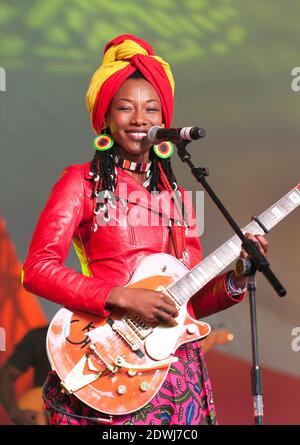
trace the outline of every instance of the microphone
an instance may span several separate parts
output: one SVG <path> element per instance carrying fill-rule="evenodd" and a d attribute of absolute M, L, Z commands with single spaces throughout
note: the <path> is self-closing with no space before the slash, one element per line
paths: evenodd
<path fill-rule="evenodd" d="M 149 141 L 153 144 L 159 143 L 163 141 L 175 141 L 183 140 L 187 141 L 196 140 L 205 137 L 205 131 L 203 128 L 195 127 L 172 128 L 163 128 L 159 126 L 152 126 L 148 131 L 147 137 Z"/>

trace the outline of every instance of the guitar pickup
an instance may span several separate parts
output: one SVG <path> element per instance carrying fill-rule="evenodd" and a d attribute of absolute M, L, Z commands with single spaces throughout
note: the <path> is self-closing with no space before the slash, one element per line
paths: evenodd
<path fill-rule="evenodd" d="M 143 340 L 149 335 L 154 331 L 151 327 L 152 326 L 147 325 L 145 321 L 140 318 L 136 315 L 130 313 L 123 315 L 122 319 L 138 336 L 139 337 Z"/>
<path fill-rule="evenodd" d="M 144 355 L 143 351 L 140 349 L 138 344 L 132 336 L 126 332 L 126 330 L 124 326 L 122 326 L 121 322 L 115 321 L 113 319 L 109 318 L 108 317 L 107 322 L 111 327 L 113 331 L 114 331 L 122 337 L 125 342 L 129 345 L 132 351 L 136 353 L 136 355 L 141 359 Z"/>

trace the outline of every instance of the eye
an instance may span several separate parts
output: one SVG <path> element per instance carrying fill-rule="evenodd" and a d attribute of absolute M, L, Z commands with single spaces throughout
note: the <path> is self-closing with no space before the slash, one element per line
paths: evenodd
<path fill-rule="evenodd" d="M 126 111 L 130 111 L 131 109 L 131 107 L 127 106 L 121 106 L 116 108 L 118 109 L 116 110 Z"/>

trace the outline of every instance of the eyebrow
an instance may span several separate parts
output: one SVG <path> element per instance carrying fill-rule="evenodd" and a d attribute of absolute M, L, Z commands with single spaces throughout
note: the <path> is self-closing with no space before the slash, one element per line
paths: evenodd
<path fill-rule="evenodd" d="M 122 100 L 125 101 L 129 102 L 133 102 L 133 100 L 126 98 L 120 98 L 116 100 L 115 103 L 116 103 Z M 159 103 L 160 102 L 155 99 L 150 99 L 146 101 L 147 103 L 151 102 L 155 102 Z"/>

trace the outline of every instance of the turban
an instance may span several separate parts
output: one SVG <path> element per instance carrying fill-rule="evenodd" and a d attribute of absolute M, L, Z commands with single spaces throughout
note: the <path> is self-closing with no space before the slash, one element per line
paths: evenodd
<path fill-rule="evenodd" d="M 166 127 L 170 126 L 172 118 L 174 101 L 174 80 L 169 65 L 160 57 L 155 55 L 153 49 L 147 42 L 132 35 L 124 34 L 112 40 L 105 46 L 103 59 L 101 64 L 92 77 L 86 96 L 86 101 L 91 120 L 92 126 L 96 134 L 100 134 L 102 129 L 105 115 L 109 108 L 113 97 L 116 93 L 123 82 L 133 73 L 138 69 L 145 78 L 156 90 L 160 98 L 162 109 L 162 116 Z"/>

